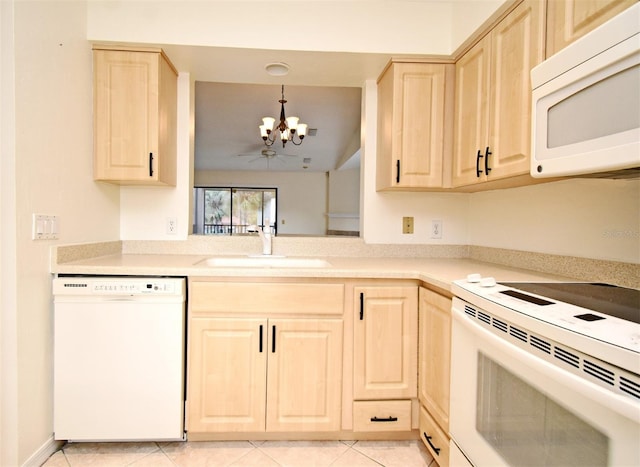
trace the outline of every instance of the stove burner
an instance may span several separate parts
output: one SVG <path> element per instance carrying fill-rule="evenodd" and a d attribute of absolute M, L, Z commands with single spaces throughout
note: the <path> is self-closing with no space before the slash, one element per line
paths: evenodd
<path fill-rule="evenodd" d="M 567 303 L 610 316 L 640 324 L 640 290 L 621 287 L 600 283 L 526 283 L 510 282 L 500 284 L 514 289 L 535 294 L 547 298 Z"/>

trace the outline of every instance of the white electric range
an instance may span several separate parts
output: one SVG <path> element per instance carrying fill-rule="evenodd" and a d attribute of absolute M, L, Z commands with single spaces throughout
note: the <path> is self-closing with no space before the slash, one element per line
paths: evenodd
<path fill-rule="evenodd" d="M 640 465 L 640 450 L 637 443 L 640 438 L 640 291 L 598 283 L 497 283 L 494 279 L 472 274 L 465 280 L 455 281 L 452 288 L 454 297 L 452 315 L 451 435 L 454 442 L 472 463 L 479 465 Z"/>

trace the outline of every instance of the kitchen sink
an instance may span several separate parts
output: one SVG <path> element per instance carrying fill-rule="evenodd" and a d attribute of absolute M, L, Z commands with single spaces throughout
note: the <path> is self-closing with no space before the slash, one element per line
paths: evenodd
<path fill-rule="evenodd" d="M 332 266 L 327 260 L 313 258 L 290 257 L 263 255 L 256 256 L 236 257 L 212 257 L 199 262 L 197 265 L 203 265 L 213 267 L 229 267 L 252 268 L 322 268 Z"/>

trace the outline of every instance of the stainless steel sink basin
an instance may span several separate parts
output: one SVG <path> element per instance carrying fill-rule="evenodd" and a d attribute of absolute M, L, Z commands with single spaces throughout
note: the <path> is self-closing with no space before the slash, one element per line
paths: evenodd
<path fill-rule="evenodd" d="M 318 268 L 331 267 L 330 263 L 322 259 L 312 258 L 291 257 L 277 256 L 266 256 L 226 257 L 215 257 L 206 259 L 196 264 L 200 265 L 204 265 L 212 267 L 228 267 L 251 268 Z"/>

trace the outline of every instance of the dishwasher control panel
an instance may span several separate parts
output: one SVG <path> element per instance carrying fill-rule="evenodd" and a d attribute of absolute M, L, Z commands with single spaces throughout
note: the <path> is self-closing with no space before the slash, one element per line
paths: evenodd
<path fill-rule="evenodd" d="M 177 278 L 133 278 L 129 277 L 125 278 L 91 277 L 60 277 L 53 280 L 53 291 L 54 295 L 182 295 L 184 292 L 184 280 Z"/>

